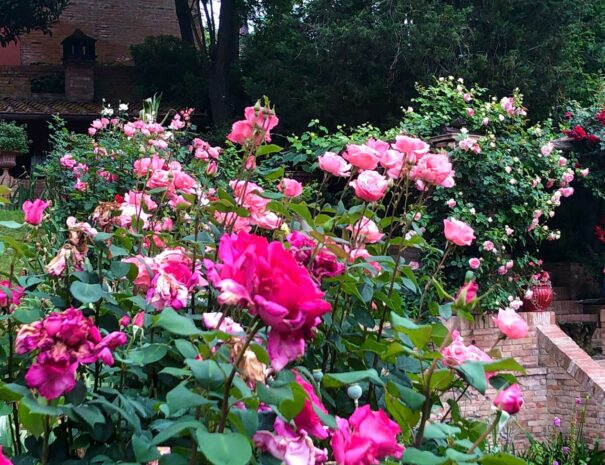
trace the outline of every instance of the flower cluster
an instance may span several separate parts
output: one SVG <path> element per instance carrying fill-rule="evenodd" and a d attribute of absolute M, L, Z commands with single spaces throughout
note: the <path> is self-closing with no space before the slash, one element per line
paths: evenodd
<path fill-rule="evenodd" d="M 91 364 L 99 361 L 107 365 L 113 365 L 114 360 L 111 350 L 126 343 L 126 335 L 121 332 L 113 332 L 103 337 L 91 319 L 84 316 L 80 310 L 73 308 L 69 308 L 60 313 L 53 313 L 43 320 L 22 326 L 17 335 L 15 345 L 16 353 L 21 354 L 38 351 L 36 360 L 30 367 L 25 375 L 25 379 L 29 387 L 37 389 L 42 396 L 50 400 L 57 398 L 73 389 L 76 384 L 75 374 L 79 366 L 83 364 Z"/>
<path fill-rule="evenodd" d="M 137 276 L 133 282 L 141 291 L 145 292 L 148 303 L 158 310 L 168 307 L 179 310 L 187 306 L 191 293 L 197 289 L 208 285 L 201 273 L 201 265 L 198 261 L 195 265 L 192 260 L 183 248 L 166 249 L 154 257 L 147 257 L 140 255 L 124 259 L 124 262 L 134 264 L 137 268 Z"/>

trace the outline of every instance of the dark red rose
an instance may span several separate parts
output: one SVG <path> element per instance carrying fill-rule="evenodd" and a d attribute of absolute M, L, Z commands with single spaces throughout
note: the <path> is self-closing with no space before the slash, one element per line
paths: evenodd
<path fill-rule="evenodd" d="M 600 112 L 595 115 L 595 119 L 600 122 L 602 126 L 605 126 L 605 109 L 602 109 Z"/>
<path fill-rule="evenodd" d="M 578 125 L 577 125 L 571 130 L 564 130 L 563 133 L 575 141 L 578 142 L 582 141 L 586 139 L 587 134 L 585 130 L 582 126 Z"/>
<path fill-rule="evenodd" d="M 600 142 L 600 138 L 597 136 L 593 134 L 590 134 L 586 136 L 586 140 L 588 143 L 595 144 Z"/>

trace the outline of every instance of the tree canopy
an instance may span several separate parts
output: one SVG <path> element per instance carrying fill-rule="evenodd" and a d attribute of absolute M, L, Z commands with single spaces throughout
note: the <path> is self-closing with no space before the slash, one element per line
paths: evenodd
<path fill-rule="evenodd" d="M 20 35 L 36 30 L 46 33 L 50 33 L 50 27 L 59 17 L 62 12 L 68 4 L 70 0 L 0 0 L 0 46 L 4 47 L 11 42 L 15 42 Z"/>

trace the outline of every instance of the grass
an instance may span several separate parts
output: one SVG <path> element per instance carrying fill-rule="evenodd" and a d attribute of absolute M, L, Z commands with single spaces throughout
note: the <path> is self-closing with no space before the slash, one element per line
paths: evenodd
<path fill-rule="evenodd" d="M 2 236 L 10 237 L 20 242 L 24 241 L 25 233 L 25 228 L 19 229 L 12 229 L 4 227 L 0 225 L 0 242 L 2 242 Z M 8 246 L 0 255 L 0 273 L 2 273 L 1 278 L 4 279 L 8 274 L 10 270 L 10 264 L 13 256 L 12 252 L 8 252 Z M 0 221 L 13 221 L 21 223 L 23 222 L 23 215 L 22 211 L 18 210 L 0 209 Z"/>

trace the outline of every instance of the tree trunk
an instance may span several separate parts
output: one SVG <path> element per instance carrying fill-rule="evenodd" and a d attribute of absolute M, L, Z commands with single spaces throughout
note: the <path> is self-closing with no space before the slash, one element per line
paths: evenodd
<path fill-rule="evenodd" d="M 218 34 L 216 45 L 210 52 L 209 87 L 209 97 L 212 115 L 212 119 L 215 124 L 228 121 L 233 113 L 232 71 L 238 57 L 239 29 L 240 22 L 235 0 L 221 0 Z"/>
<path fill-rule="evenodd" d="M 182 40 L 193 45 L 194 43 L 194 38 L 192 29 L 192 25 L 191 14 L 190 15 L 188 0 L 175 0 L 175 8 L 179 25 Z"/>

